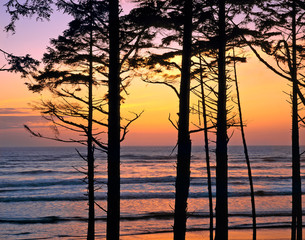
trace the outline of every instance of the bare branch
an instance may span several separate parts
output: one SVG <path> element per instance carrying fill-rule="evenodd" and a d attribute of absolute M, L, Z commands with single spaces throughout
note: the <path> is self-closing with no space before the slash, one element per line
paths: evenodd
<path fill-rule="evenodd" d="M 171 115 L 169 114 L 168 120 L 169 120 L 173 127 L 177 130 L 178 130 L 178 125 L 174 123 L 171 119 Z"/>
<path fill-rule="evenodd" d="M 157 84 L 161 84 L 165 85 L 169 87 L 174 91 L 178 98 L 180 98 L 180 95 L 177 89 L 171 84 L 167 82 L 163 81 L 151 81 L 147 79 L 143 79 L 144 82 L 148 83 Z"/>
<path fill-rule="evenodd" d="M 128 128 L 130 125 L 132 123 L 136 120 L 142 115 L 144 111 L 141 111 L 139 114 L 131 112 L 135 115 L 135 117 L 127 121 L 129 122 L 124 126 L 122 127 L 123 131 L 123 133 L 120 141 L 122 142 L 125 138 L 125 137 L 128 132 Z"/>

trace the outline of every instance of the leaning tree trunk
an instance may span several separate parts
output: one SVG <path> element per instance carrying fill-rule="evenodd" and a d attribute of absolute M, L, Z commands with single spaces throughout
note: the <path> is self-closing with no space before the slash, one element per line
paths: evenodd
<path fill-rule="evenodd" d="M 294 239 L 301 240 L 302 238 L 302 194 L 301 189 L 300 166 L 299 141 L 298 111 L 298 94 L 297 70 L 296 47 L 296 4 L 295 0 L 293 0 L 292 29 L 292 63 L 291 74 L 293 87 L 292 98 L 292 225 L 291 240 L 296 240 Z"/>
<path fill-rule="evenodd" d="M 244 129 L 242 114 L 240 99 L 239 89 L 237 75 L 236 65 L 234 48 L 233 47 L 234 66 L 234 70 L 235 82 L 237 98 L 237 102 L 239 114 L 240 122 L 241 133 L 244 151 L 247 166 L 248 174 L 250 189 L 251 200 L 252 214 L 253 234 L 253 240 L 256 240 L 257 233 L 256 228 L 256 215 L 255 200 L 253 182 L 251 168 L 249 156 L 246 141 Z"/>
<path fill-rule="evenodd" d="M 175 203 L 174 224 L 174 240 L 185 240 L 187 214 L 187 202 L 189 190 L 190 178 L 190 168 L 191 148 L 191 144 L 189 132 L 189 109 L 190 87 L 191 50 L 192 34 L 192 0 L 185 0 L 184 5 L 184 26 L 183 41 L 182 64 L 180 91 L 179 117 L 178 130 L 178 145 L 177 166 L 176 189 Z"/>
<path fill-rule="evenodd" d="M 199 56 L 200 66 L 200 80 L 201 94 L 203 111 L 204 131 L 205 150 L 206 158 L 207 177 L 208 183 L 208 188 L 209 204 L 209 208 L 210 228 L 209 226 L 210 232 L 210 240 L 213 240 L 213 203 L 212 188 L 211 177 L 210 164 L 209 145 L 208 135 L 207 116 L 206 105 L 204 89 L 203 82 L 203 76 L 202 71 L 203 73 L 201 56 Z"/>
<path fill-rule="evenodd" d="M 95 236 L 95 214 L 94 183 L 94 157 L 93 148 L 92 133 L 93 111 L 93 95 L 92 91 L 93 79 L 93 47 L 92 24 L 92 5 L 90 9 L 91 13 L 90 17 L 91 19 L 90 34 L 90 38 L 89 61 L 89 71 L 88 94 L 88 112 L 87 147 L 87 154 L 88 188 L 88 205 L 89 209 L 88 216 L 88 223 L 87 240 L 94 240 Z"/>
<path fill-rule="evenodd" d="M 217 118 L 216 153 L 216 225 L 215 240 L 228 240 L 228 168 L 227 145 L 227 120 L 226 101 L 227 95 L 226 91 L 225 54 L 226 45 L 225 20 L 225 0 L 219 0 L 219 11 L 218 15 L 219 17 L 218 32 L 219 30 L 218 39 L 218 87 Z"/>
<path fill-rule="evenodd" d="M 109 105 L 108 128 L 108 183 L 107 216 L 107 231 L 106 229 L 107 240 L 119 240 L 120 220 L 120 78 L 119 73 L 120 69 L 119 50 L 119 11 L 118 0 L 111 0 L 109 3 L 109 40 L 110 44 L 109 63 L 109 80 L 108 84 L 109 88 Z"/>

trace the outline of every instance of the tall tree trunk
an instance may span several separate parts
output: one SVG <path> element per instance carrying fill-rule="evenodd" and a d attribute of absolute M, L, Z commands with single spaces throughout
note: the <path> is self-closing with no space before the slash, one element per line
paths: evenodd
<path fill-rule="evenodd" d="M 243 124 L 242 112 L 241 107 L 239 90 L 238 83 L 236 66 L 236 62 L 234 58 L 234 68 L 235 82 L 237 97 L 238 110 L 239 112 L 240 124 L 242 139 L 245 157 L 247 165 L 248 174 L 250 187 L 251 203 L 252 210 L 252 214 L 253 234 L 253 240 L 256 240 L 256 215 L 255 202 L 254 191 L 252 175 L 251 168 L 248 151 Z M 235 59 L 235 52 L 233 47 L 233 55 Z"/>
<path fill-rule="evenodd" d="M 191 50 L 192 36 L 192 0 L 185 0 L 184 5 L 184 26 L 183 41 L 182 64 L 180 91 L 179 117 L 178 130 L 178 145 L 177 166 L 176 189 L 174 223 L 174 240 L 184 240 L 186 231 L 187 211 L 187 202 L 189 190 L 190 178 L 190 168 L 191 148 L 191 144 L 189 132 L 189 109 L 190 87 Z"/>
<path fill-rule="evenodd" d="M 218 36 L 218 82 L 217 123 L 216 150 L 216 225 L 215 240 L 227 240 L 228 238 L 228 168 L 227 145 L 227 121 L 226 100 L 227 96 L 226 89 L 225 57 L 226 53 L 226 40 L 225 25 L 226 27 L 225 18 L 225 0 L 219 0 L 219 11 L 218 15 L 219 19 L 218 28 L 219 33 Z"/>
<path fill-rule="evenodd" d="M 118 0 L 111 0 L 109 3 L 109 40 L 110 44 L 109 67 L 109 105 L 108 128 L 108 197 L 107 202 L 108 206 L 107 215 L 107 240 L 119 240 L 120 220 L 120 78 L 119 73 L 120 69 L 119 50 L 119 9 Z"/>
<path fill-rule="evenodd" d="M 299 138 L 298 113 L 298 95 L 297 70 L 296 47 L 296 4 L 295 0 L 293 0 L 292 27 L 292 64 L 291 75 L 293 84 L 292 101 L 292 236 L 292 240 L 302 240 L 302 201 L 300 170 Z"/>
<path fill-rule="evenodd" d="M 207 119 L 206 106 L 204 89 L 203 82 L 203 78 L 202 71 L 203 73 L 201 56 L 199 56 L 200 64 L 200 82 L 202 101 L 203 112 L 204 128 L 204 139 L 205 143 L 206 163 L 207 172 L 208 186 L 209 206 L 210 228 L 209 226 L 210 232 L 210 240 L 213 240 L 213 203 L 212 188 L 211 179 L 210 162 L 209 149 L 208 134 Z"/>
<path fill-rule="evenodd" d="M 88 225 L 87 240 L 94 240 L 95 236 L 95 214 L 94 183 L 94 163 L 93 142 L 92 137 L 93 103 L 93 95 L 92 91 L 93 79 L 93 51 L 92 16 L 92 5 L 90 7 L 91 14 L 90 17 L 91 19 L 90 34 L 90 38 L 89 61 L 89 72 L 88 95 L 88 121 L 87 144 L 87 152 L 88 184 L 88 205 L 89 209 L 88 218 Z M 90 4 L 92 4 L 91 0 L 90 0 Z"/>

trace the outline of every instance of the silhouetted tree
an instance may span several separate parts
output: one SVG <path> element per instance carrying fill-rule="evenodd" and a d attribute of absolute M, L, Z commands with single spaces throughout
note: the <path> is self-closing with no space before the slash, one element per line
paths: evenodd
<path fill-rule="evenodd" d="M 181 78 L 180 87 L 179 110 L 178 135 L 178 147 L 177 162 L 176 191 L 175 203 L 174 222 L 174 240 L 184 240 L 186 231 L 187 206 L 187 202 L 189 190 L 190 178 L 191 142 L 189 132 L 189 110 L 190 106 L 189 102 L 190 94 L 190 82 L 192 42 L 192 0 L 184 0 L 183 17 L 183 38 L 182 61 Z"/>
<path fill-rule="evenodd" d="M 304 86 L 304 75 L 300 72 L 304 67 L 302 60 L 304 56 L 304 46 L 298 40 L 304 38 L 304 29 L 305 23 L 303 18 L 305 11 L 305 5 L 303 1 L 293 0 L 284 0 L 280 1 L 263 1 L 259 5 L 261 11 L 255 15 L 255 20 L 258 31 L 249 32 L 249 36 L 253 39 L 243 38 L 261 62 L 274 72 L 285 79 L 289 80 L 292 84 L 291 102 L 292 106 L 292 223 L 291 240 L 302 239 L 302 212 L 300 166 L 299 137 L 299 122 L 304 120 L 300 116 L 298 106 L 299 105 L 298 98 L 305 104 L 305 100 L 299 86 Z M 263 52 L 274 57 L 277 66 L 275 67 L 269 62 L 265 60 L 259 52 L 255 49 L 255 45 L 261 46 Z"/>
<path fill-rule="evenodd" d="M 88 114 L 87 147 L 88 183 L 88 204 L 89 208 L 88 213 L 88 221 L 87 240 L 95 239 L 95 212 L 94 205 L 95 207 L 94 184 L 94 157 L 93 134 L 93 93 L 93 43 L 94 45 L 93 38 L 93 11 L 92 0 L 89 0 L 88 5 L 88 12 L 89 14 L 88 19 L 89 41 L 89 53 L 88 60 L 89 64 L 88 95 Z"/>
<path fill-rule="evenodd" d="M 46 115 L 46 119 L 52 121 L 56 130 L 62 127 L 82 134 L 86 136 L 86 140 L 64 140 L 58 137 L 53 137 L 53 140 L 77 142 L 87 145 L 87 157 L 81 156 L 87 163 L 86 180 L 88 187 L 88 227 L 87 240 L 95 239 L 95 224 L 94 169 L 94 141 L 103 151 L 107 150 L 107 146 L 97 139 L 99 133 L 93 133 L 93 121 L 107 128 L 107 124 L 93 118 L 93 113 L 95 109 L 104 114 L 107 112 L 100 105 L 105 99 L 98 100 L 94 99 L 93 92 L 93 84 L 97 85 L 97 80 L 93 78 L 97 71 L 92 68 L 102 64 L 101 59 L 97 55 L 93 55 L 94 44 L 97 42 L 96 35 L 94 40 L 93 34 L 97 34 L 93 31 L 94 27 L 93 4 L 90 0 L 79 5 L 73 4 L 73 12 L 75 20 L 70 23 L 70 28 L 64 32 L 64 35 L 52 40 L 53 49 L 49 48 L 49 53 L 44 55 L 44 61 L 46 64 L 45 70 L 34 77 L 36 80 L 37 84 L 28 84 L 30 90 L 37 91 L 41 91 L 47 86 L 54 95 L 63 99 L 62 103 L 44 102 L 36 108 Z M 87 93 L 85 98 L 76 92 L 83 92 L 84 88 Z M 41 137 L 45 136 L 34 132 L 27 127 L 30 132 L 36 136 Z M 64 70 L 57 70 L 58 65 L 64 64 Z M 65 84 L 72 85 L 71 88 L 62 89 Z M 102 7 L 95 5 L 95 8 Z M 82 120 L 86 122 L 82 124 Z"/>
<path fill-rule="evenodd" d="M 217 102 L 216 133 L 216 223 L 215 240 L 222 240 L 228 239 L 228 160 L 227 147 L 229 139 L 227 128 L 235 124 L 234 116 L 230 117 L 228 115 L 231 107 L 227 104 L 230 92 L 230 86 L 231 80 L 228 76 L 228 66 L 233 63 L 232 59 L 227 53 L 232 50 L 232 46 L 239 47 L 245 46 L 242 42 L 235 46 L 240 38 L 240 32 L 236 31 L 236 26 L 230 22 L 238 18 L 238 25 L 245 26 L 249 21 L 248 14 L 253 7 L 254 1 L 241 1 L 220 0 L 216 1 L 207 1 L 205 7 L 206 11 L 204 15 L 208 15 L 205 22 L 202 22 L 197 30 L 198 31 L 196 45 L 199 49 L 196 51 L 201 51 L 205 53 L 206 59 L 213 58 L 207 65 L 217 77 L 218 90 L 215 93 Z"/>
<path fill-rule="evenodd" d="M 216 124 L 211 128 L 217 127 L 218 149 L 217 153 L 219 161 L 218 162 L 218 205 L 220 205 L 218 213 L 219 239 L 221 239 L 227 235 L 227 177 L 227 143 L 228 139 L 227 132 L 228 127 L 234 125 L 234 117 L 226 118 L 229 111 L 226 104 L 228 97 L 227 89 L 229 80 L 226 76 L 226 72 L 225 65 L 233 61 L 225 55 L 232 48 L 226 44 L 231 42 L 238 37 L 234 31 L 234 26 L 228 27 L 226 17 L 232 18 L 248 9 L 252 5 L 247 2 L 247 6 L 243 8 L 242 4 L 236 4 L 228 1 L 228 7 L 223 1 L 194 1 L 193 14 L 193 28 L 196 41 L 192 49 L 191 56 L 195 56 L 198 53 L 202 53 L 208 59 L 215 58 L 209 63 L 205 62 L 205 65 L 209 65 L 212 73 L 216 76 L 218 85 L 220 89 L 217 92 L 214 88 L 210 88 L 218 102 Z M 182 24 L 183 14 L 177 10 L 182 7 L 180 3 L 174 1 L 175 5 L 165 6 L 164 15 L 161 14 L 161 18 L 163 17 L 165 24 L 162 28 L 167 30 L 170 33 L 162 39 L 162 47 L 170 45 L 168 52 L 161 54 L 152 54 L 147 64 L 153 66 L 160 65 L 154 71 L 159 72 L 164 71 L 165 81 L 156 81 L 148 80 L 151 82 L 164 84 L 171 87 L 178 96 L 181 102 L 181 93 L 172 84 L 178 75 L 166 73 L 172 68 L 176 68 L 182 71 L 182 69 L 174 59 L 178 56 L 182 56 L 182 51 L 176 48 L 176 44 L 182 44 Z M 198 71 L 195 70 L 191 72 L 191 78 Z M 196 61 L 194 59 L 191 64 L 196 65 Z M 176 127 L 179 132 L 179 123 Z M 204 127 L 198 130 L 199 131 L 204 129 Z M 178 188 L 178 182 L 175 187 Z M 170 25 L 174 21 L 175 24 Z M 229 10 L 233 9 L 231 13 Z M 179 112 L 179 118 L 181 117 Z"/>
<path fill-rule="evenodd" d="M 107 240 L 119 240 L 120 208 L 120 87 L 121 83 L 120 76 L 120 59 L 119 36 L 119 5 L 118 0 L 113 0 L 109 2 L 109 80 L 108 84 L 109 90 L 109 104 L 108 127 L 108 192 L 107 199 L 108 197 L 107 218 Z"/>
<path fill-rule="evenodd" d="M 95 212 L 94 205 L 95 207 L 94 184 L 94 157 L 93 134 L 93 93 L 93 9 L 92 2 L 93 1 L 89 0 L 88 5 L 89 14 L 88 18 L 89 42 L 89 53 L 88 60 L 89 64 L 88 95 L 88 115 L 87 146 L 88 182 L 88 204 L 89 208 L 88 213 L 88 225 L 87 240 L 91 240 L 95 239 Z"/>
<path fill-rule="evenodd" d="M 177 145 L 178 149 L 177 158 L 177 172 L 175 188 L 176 188 L 175 200 L 174 223 L 174 239 L 185 239 L 187 215 L 187 201 L 189 192 L 190 178 L 191 145 L 190 134 L 193 131 L 189 129 L 190 99 L 191 81 L 191 58 L 193 54 L 192 45 L 192 30 L 194 27 L 192 23 L 193 1 L 184 0 L 186 1 L 174 1 L 170 2 L 162 1 L 161 2 L 155 1 L 144 2 L 144 7 L 153 9 L 151 12 L 159 11 L 153 19 L 156 20 L 152 24 L 153 27 L 166 29 L 169 33 L 162 38 L 161 49 L 165 49 L 165 53 L 151 55 L 146 63 L 150 69 L 164 78 L 164 81 L 156 81 L 153 77 L 147 76 L 146 82 L 168 85 L 173 90 L 179 99 L 179 117 L 177 125 L 170 119 L 169 119 L 178 132 L 178 138 Z M 174 85 L 175 81 L 181 78 L 180 83 L 180 90 L 178 91 Z M 175 43 L 182 44 L 182 50 L 176 47 L 170 46 Z M 169 71 L 176 68 L 181 74 L 174 74 Z M 182 57 L 182 64 L 177 63 L 175 57 Z"/>
<path fill-rule="evenodd" d="M 216 150 L 216 223 L 215 240 L 223 240 L 228 239 L 228 169 L 227 142 L 227 111 L 226 106 L 227 98 L 226 63 L 226 44 L 227 40 L 226 31 L 226 25 L 225 0 L 219 0 L 218 5 L 218 39 L 217 43 L 218 47 L 218 93 L 217 116 Z"/>
<path fill-rule="evenodd" d="M 239 116 L 240 127 L 242 140 L 244 151 L 247 167 L 249 180 L 250 188 L 251 201 L 252 213 L 253 233 L 253 240 L 257 239 L 256 238 L 256 211 L 255 202 L 254 189 L 252 175 L 250 160 L 248 152 L 248 149 L 246 141 L 244 127 L 244 123 L 242 113 L 240 96 L 238 82 L 236 61 L 236 57 L 234 47 L 233 48 L 233 58 L 234 77 L 236 92 L 237 97 L 237 101 Z"/>
<path fill-rule="evenodd" d="M 100 74 L 102 79 L 94 81 L 95 85 L 106 84 L 109 88 L 109 92 L 101 99 L 99 107 L 93 105 L 93 110 L 97 109 L 103 113 L 108 115 L 108 122 L 100 124 L 108 129 L 108 142 L 105 147 L 102 143 L 100 147 L 108 152 L 108 171 L 109 175 L 108 188 L 107 234 L 107 239 L 119 239 L 120 187 L 120 142 L 126 137 L 128 125 L 141 115 L 135 113 L 135 117 L 128 121 L 125 126 L 121 124 L 120 109 L 120 103 L 122 100 L 121 92 L 126 92 L 126 89 L 132 76 L 132 71 L 137 65 L 136 60 L 139 58 L 140 50 L 150 46 L 148 39 L 151 39 L 156 33 L 148 31 L 147 26 L 138 26 L 134 23 L 134 19 L 138 19 L 136 11 L 131 11 L 129 15 L 119 16 L 119 8 L 118 1 L 95 1 L 91 0 L 90 2 L 93 6 L 92 16 L 92 21 L 94 52 L 92 59 L 95 64 L 93 68 L 93 72 Z M 12 15 L 12 23 L 6 28 L 9 30 L 14 30 L 14 23 L 21 16 L 32 16 L 36 15 L 40 18 L 48 18 L 52 12 L 52 7 L 50 7 L 53 1 L 41 1 L 41 3 L 34 1 L 28 1 L 21 5 L 16 1 L 12 0 L 7 3 L 8 12 Z M 45 87 L 57 87 L 67 82 L 70 84 L 79 84 L 83 79 L 79 73 L 75 72 L 69 77 L 68 71 L 60 73 L 49 71 L 53 66 L 52 60 L 48 60 L 49 68 L 45 69 L 48 74 L 54 74 L 53 78 L 58 78 L 56 82 L 43 83 L 42 79 L 39 84 L 31 86 L 32 90 L 39 90 Z M 77 18 L 78 15 L 88 17 L 88 12 L 78 9 L 87 4 L 87 1 L 54 1 L 55 6 L 59 9 Z M 50 52 L 49 56 L 58 54 L 56 61 L 66 61 L 65 64 L 77 64 L 66 59 L 65 53 L 70 50 L 62 43 L 58 52 Z M 90 41 L 87 39 L 83 39 L 81 34 L 77 34 L 74 38 L 80 38 L 84 47 Z M 74 27 L 78 27 L 83 30 L 82 22 L 73 21 Z M 85 55 L 81 52 L 76 59 L 82 61 Z M 104 101 L 107 101 L 108 111 L 104 109 Z M 94 143 L 99 146 L 100 142 L 93 138 Z M 87 228 L 90 233 L 94 232 L 94 228 Z M 40 81 L 37 76 L 36 80 Z M 95 54 L 99 51 L 99 55 Z"/>
<path fill-rule="evenodd" d="M 189 191 L 190 177 L 191 144 L 189 126 L 190 88 L 191 70 L 192 38 L 192 0 L 178 1 L 140 1 L 139 8 L 140 16 L 143 16 L 143 23 L 147 25 L 152 29 L 165 29 L 170 33 L 176 32 L 178 36 L 170 35 L 161 38 L 161 46 L 154 46 L 158 52 L 158 48 L 166 50 L 165 52 L 151 54 L 150 57 L 142 62 L 143 66 L 149 68 L 149 70 L 166 76 L 166 73 L 156 67 L 158 66 L 168 70 L 176 68 L 180 71 L 181 75 L 169 76 L 172 80 L 181 77 L 179 92 L 171 82 L 165 81 L 155 81 L 148 76 L 144 77 L 145 81 L 153 83 L 164 84 L 172 88 L 175 92 L 179 99 L 179 118 L 177 126 L 172 122 L 178 132 L 178 140 L 177 144 L 178 148 L 177 161 L 177 174 L 175 187 L 176 189 L 175 201 L 174 224 L 174 239 L 185 239 L 187 212 L 187 200 Z M 167 49 L 166 46 L 179 38 L 182 45 L 182 50 Z M 176 62 L 171 60 L 176 56 L 181 56 L 182 62 L 181 67 Z"/>
<path fill-rule="evenodd" d="M 212 183 L 211 178 L 210 161 L 209 148 L 208 127 L 208 121 L 207 110 L 206 95 L 204 89 L 203 68 L 202 59 L 199 55 L 200 85 L 201 98 L 202 110 L 202 114 L 204 125 L 204 137 L 206 161 L 207 174 L 208 184 L 209 205 L 210 229 L 210 240 L 213 240 L 213 233 L 214 229 L 213 224 L 214 226 L 213 220 L 214 222 L 213 211 L 213 204 Z"/>

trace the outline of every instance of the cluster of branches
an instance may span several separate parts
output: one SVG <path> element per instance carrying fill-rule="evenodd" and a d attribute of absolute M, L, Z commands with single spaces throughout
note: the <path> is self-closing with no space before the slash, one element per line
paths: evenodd
<path fill-rule="evenodd" d="M 0 67 L 0 71 L 5 71 L 15 73 L 21 73 L 21 76 L 24 77 L 32 72 L 37 70 L 37 68 L 39 65 L 39 61 L 38 61 L 34 59 L 28 54 L 25 56 L 17 56 L 0 49 L 0 53 L 2 53 L 4 58 L 7 63 Z"/>

